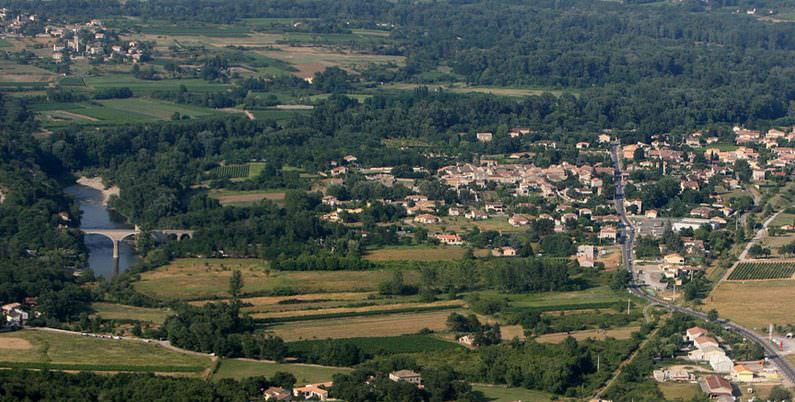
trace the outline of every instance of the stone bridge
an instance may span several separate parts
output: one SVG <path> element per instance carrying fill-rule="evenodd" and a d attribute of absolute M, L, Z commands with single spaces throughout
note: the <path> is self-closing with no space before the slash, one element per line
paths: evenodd
<path fill-rule="evenodd" d="M 113 259 L 119 259 L 119 248 L 120 242 L 130 237 L 139 235 L 143 232 L 137 226 L 133 229 L 81 229 L 81 232 L 85 235 L 98 235 L 103 236 L 111 240 L 113 245 Z M 192 230 L 174 229 L 156 229 L 149 232 L 160 240 L 164 240 L 172 236 L 179 240 L 186 238 L 192 238 L 194 231 Z"/>

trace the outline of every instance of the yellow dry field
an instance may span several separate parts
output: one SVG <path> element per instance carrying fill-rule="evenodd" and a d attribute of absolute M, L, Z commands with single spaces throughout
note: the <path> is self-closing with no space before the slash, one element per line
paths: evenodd
<path fill-rule="evenodd" d="M 313 339 L 392 336 L 416 333 L 425 327 L 435 331 L 446 331 L 446 319 L 455 310 L 445 310 L 435 312 L 408 314 L 397 314 L 391 315 L 303 321 L 273 325 L 269 327 L 276 335 L 281 337 L 286 341 L 291 341 Z"/>
<path fill-rule="evenodd" d="M 622 258 L 621 255 L 620 247 L 615 246 L 605 247 L 606 253 L 605 255 L 599 255 L 596 261 L 604 264 L 606 271 L 610 271 L 614 270 L 620 266 Z"/>
<path fill-rule="evenodd" d="M 17 83 L 40 82 L 49 82 L 54 81 L 56 75 L 50 71 L 39 68 L 32 65 L 23 65 L 17 64 L 7 61 L 0 61 L 0 82 L 13 82 Z"/>
<path fill-rule="evenodd" d="M 733 281 L 720 283 L 705 300 L 704 312 L 714 308 L 719 312 L 720 316 L 729 319 L 747 327 L 760 329 L 767 328 L 770 323 L 777 324 L 790 324 L 795 323 L 795 296 L 795 280 L 773 280 L 769 281 Z"/>
<path fill-rule="evenodd" d="M 603 330 L 600 329 L 594 330 L 574 331 L 569 333 L 557 333 L 545 334 L 535 338 L 538 343 L 559 343 L 566 339 L 569 336 L 573 337 L 579 341 L 591 338 L 601 340 L 610 337 L 621 340 L 630 338 L 632 333 L 638 331 L 640 327 L 626 327 L 617 329 Z"/>
<path fill-rule="evenodd" d="M 785 245 L 795 242 L 795 234 L 790 233 L 779 236 L 769 237 L 765 237 L 762 241 L 762 245 L 767 248 L 771 249 L 773 256 L 780 256 L 779 248 Z"/>
<path fill-rule="evenodd" d="M 192 258 L 175 260 L 170 264 L 142 274 L 139 281 L 134 284 L 135 289 L 142 293 L 159 299 L 170 300 L 195 300 L 225 298 L 229 297 L 228 290 L 229 280 L 234 270 L 238 270 L 242 273 L 244 282 L 243 293 L 247 294 L 277 291 L 289 291 L 296 294 L 313 293 L 370 292 L 377 290 L 379 284 L 392 278 L 393 270 L 345 271 L 305 271 L 285 272 L 269 270 L 267 261 L 255 259 L 210 259 Z M 419 279 L 419 271 L 404 271 L 404 280 L 410 284 L 416 284 Z"/>
<path fill-rule="evenodd" d="M 463 307 L 465 303 L 460 300 L 447 300 L 431 303 L 403 303 L 381 304 L 359 307 L 342 307 L 318 309 L 311 309 L 274 312 L 255 313 L 251 316 L 257 319 L 297 317 L 315 315 L 350 313 L 367 313 L 373 311 L 382 311 L 399 310 L 413 308 L 421 309 L 435 307 L 450 306 Z"/>
<path fill-rule="evenodd" d="M 290 63 L 298 70 L 295 75 L 304 78 L 313 77 L 315 73 L 330 67 L 337 67 L 345 69 L 359 69 L 373 63 L 378 64 L 393 63 L 397 65 L 403 65 L 406 57 L 400 56 L 375 55 L 346 51 L 341 51 L 323 47 L 309 46 L 272 45 L 279 50 L 275 51 L 271 50 L 257 51 L 259 54 Z"/>
<path fill-rule="evenodd" d="M 524 329 L 519 325 L 507 325 L 500 327 L 501 333 L 501 339 L 504 341 L 509 341 L 515 338 L 522 340 L 527 339 L 524 333 Z"/>
<path fill-rule="evenodd" d="M 0 349 L 17 350 L 27 350 L 33 347 L 32 343 L 26 339 L 11 337 L 2 337 L 0 340 Z"/>

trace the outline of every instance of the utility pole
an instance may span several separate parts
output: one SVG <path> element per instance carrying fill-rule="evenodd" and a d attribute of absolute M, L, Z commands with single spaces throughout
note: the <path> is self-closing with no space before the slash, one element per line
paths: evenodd
<path fill-rule="evenodd" d="M 630 315 L 630 303 L 631 299 L 628 298 L 627 305 L 627 315 Z"/>

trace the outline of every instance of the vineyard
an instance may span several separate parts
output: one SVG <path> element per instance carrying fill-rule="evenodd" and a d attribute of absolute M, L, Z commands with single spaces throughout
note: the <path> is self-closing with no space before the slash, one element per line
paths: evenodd
<path fill-rule="evenodd" d="M 216 168 L 211 170 L 208 174 L 210 178 L 215 179 L 223 179 L 242 178 L 249 177 L 250 167 L 247 163 L 246 165 L 236 165 L 220 166 Z"/>
<path fill-rule="evenodd" d="M 749 263 L 740 263 L 730 275 L 728 280 L 753 280 L 776 279 L 787 279 L 795 275 L 795 263 L 791 262 L 753 262 Z"/>

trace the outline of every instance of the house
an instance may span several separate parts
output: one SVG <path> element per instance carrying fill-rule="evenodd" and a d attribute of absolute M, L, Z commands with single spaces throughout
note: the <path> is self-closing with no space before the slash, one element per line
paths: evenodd
<path fill-rule="evenodd" d="M 702 349 L 698 349 L 688 352 L 688 359 L 692 361 L 697 361 L 708 362 L 714 356 L 725 356 L 725 351 L 718 347 L 713 346 L 709 346 Z"/>
<path fill-rule="evenodd" d="M 448 245 L 459 246 L 465 244 L 461 238 L 458 234 L 435 234 L 433 237 L 440 241 L 442 243 Z"/>
<path fill-rule="evenodd" d="M 516 138 L 525 135 L 530 134 L 531 130 L 528 128 L 516 127 L 518 128 L 514 128 L 510 129 L 509 133 L 511 138 Z"/>
<path fill-rule="evenodd" d="M 585 141 L 576 143 L 576 149 L 586 149 L 590 148 L 590 143 L 588 142 L 583 142 Z"/>
<path fill-rule="evenodd" d="M 469 334 L 460 337 L 457 339 L 458 343 L 464 346 L 471 348 L 476 347 L 477 345 L 475 341 L 475 337 L 473 335 Z"/>
<path fill-rule="evenodd" d="M 686 381 L 688 382 L 694 380 L 694 375 L 689 372 L 685 369 L 681 368 L 670 368 L 672 369 L 654 370 L 653 372 L 653 376 L 655 380 L 659 382 L 676 381 Z"/>
<path fill-rule="evenodd" d="M 723 396 L 732 396 L 732 386 L 729 381 L 717 375 L 709 375 L 702 378 L 699 382 L 699 384 L 703 392 L 711 398 L 717 398 Z"/>
<path fill-rule="evenodd" d="M 705 335 L 704 335 L 697 337 L 693 342 L 694 346 L 698 348 L 699 349 L 703 349 L 706 347 L 710 346 L 719 347 L 719 345 L 717 341 L 713 338 Z"/>
<path fill-rule="evenodd" d="M 11 303 L 1 306 L 2 312 L 5 316 L 5 320 L 8 325 L 20 327 L 24 325 L 24 323 L 29 317 L 28 312 L 24 311 L 20 303 Z"/>
<path fill-rule="evenodd" d="M 596 250 L 593 245 L 581 245 L 577 247 L 577 259 L 579 267 L 594 267 L 595 263 Z"/>
<path fill-rule="evenodd" d="M 724 354 L 725 355 L 719 355 L 715 354 L 709 358 L 709 363 L 713 371 L 720 373 L 730 373 L 734 366 L 734 364 L 730 358 Z"/>
<path fill-rule="evenodd" d="M 358 160 L 358 158 L 352 155 L 347 155 L 343 157 L 343 160 L 347 163 L 351 164 L 357 162 Z"/>
<path fill-rule="evenodd" d="M 517 255 L 517 251 L 513 247 L 509 247 L 508 246 L 504 247 L 498 247 L 491 250 L 491 254 L 494 256 L 499 257 L 510 257 L 515 256 Z"/>
<path fill-rule="evenodd" d="M 665 255 L 663 259 L 666 264 L 680 265 L 684 265 L 685 262 L 684 257 L 677 253 L 673 253 Z"/>
<path fill-rule="evenodd" d="M 617 239 L 617 229 L 614 227 L 610 226 L 606 226 L 601 229 L 599 233 L 598 238 L 601 240 L 605 240 L 616 241 Z"/>
<path fill-rule="evenodd" d="M 511 225 L 516 227 L 521 226 L 528 225 L 530 222 L 530 218 L 524 215 L 513 215 L 508 219 L 508 223 Z"/>
<path fill-rule="evenodd" d="M 428 224 L 435 224 L 440 222 L 441 221 L 439 217 L 429 214 L 421 214 L 416 216 L 413 220 L 415 223 Z"/>
<path fill-rule="evenodd" d="M 598 139 L 599 142 L 602 143 L 609 143 L 611 140 L 611 136 L 608 134 L 599 134 Z"/>
<path fill-rule="evenodd" d="M 473 210 L 466 212 L 465 217 L 472 220 L 483 220 L 488 219 L 488 214 L 484 213 L 485 212 L 474 210 Z"/>
<path fill-rule="evenodd" d="M 265 401 L 292 401 L 292 394 L 288 391 L 281 387 L 270 387 L 263 392 Z"/>
<path fill-rule="evenodd" d="M 732 367 L 731 372 L 732 380 L 738 382 L 752 382 L 754 379 L 754 372 L 743 364 L 738 364 Z"/>
<path fill-rule="evenodd" d="M 328 389 L 333 385 L 333 382 L 325 382 L 327 383 L 308 384 L 303 387 L 293 389 L 293 395 L 296 397 L 301 398 L 305 400 L 315 400 L 326 401 L 329 397 L 329 393 Z"/>
<path fill-rule="evenodd" d="M 332 168 L 331 171 L 331 175 L 334 176 L 339 176 L 347 174 L 348 170 L 348 168 L 343 166 L 337 166 L 339 167 Z"/>
<path fill-rule="evenodd" d="M 692 342 L 693 341 L 699 337 L 702 336 L 707 335 L 708 331 L 700 327 L 695 326 L 697 327 L 692 327 L 686 330 L 686 336 L 687 340 Z"/>
<path fill-rule="evenodd" d="M 493 139 L 493 133 L 489 132 L 478 132 L 476 135 L 477 140 L 481 142 L 491 142 Z"/>
<path fill-rule="evenodd" d="M 422 378 L 420 374 L 410 370 L 400 370 L 389 373 L 389 380 L 396 382 L 406 382 L 418 385 L 422 384 Z"/>

